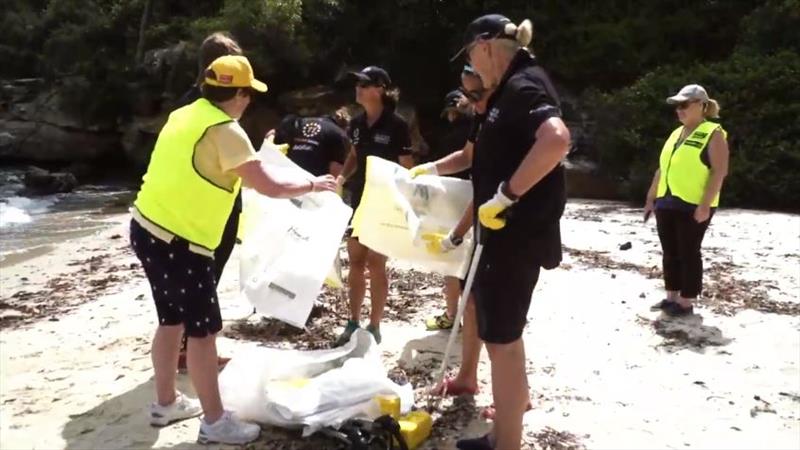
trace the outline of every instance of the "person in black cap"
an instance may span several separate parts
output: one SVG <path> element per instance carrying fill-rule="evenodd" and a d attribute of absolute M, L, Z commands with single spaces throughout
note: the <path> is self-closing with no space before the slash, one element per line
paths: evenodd
<path fill-rule="evenodd" d="M 342 185 L 347 181 L 351 194 L 351 205 L 355 211 L 359 206 L 365 183 L 367 156 L 375 156 L 391 161 L 397 162 L 407 168 L 413 166 L 412 149 L 408 123 L 394 112 L 400 95 L 399 91 L 393 88 L 389 74 L 381 67 L 369 66 L 358 72 L 349 74 L 356 79 L 356 101 L 364 108 L 364 112 L 353 118 L 348 131 L 352 146 L 337 182 Z M 382 342 L 379 328 L 388 295 L 388 278 L 386 270 L 386 257 L 368 248 L 359 242 L 357 237 L 350 237 L 347 243 L 350 267 L 348 278 L 351 317 L 335 344 L 342 345 L 348 341 L 353 332 L 360 327 L 360 313 L 366 290 L 365 271 L 369 269 L 371 301 L 370 323 L 367 328 L 373 335 L 377 343 Z"/>
<path fill-rule="evenodd" d="M 342 108 L 332 114 L 319 117 L 300 117 L 296 115 L 287 115 L 276 130 L 274 140 L 274 144 L 290 144 L 286 156 L 302 168 L 313 175 L 318 176 L 329 174 L 339 177 L 350 143 L 345 131 L 350 121 L 346 109 Z"/>
<path fill-rule="evenodd" d="M 529 399 L 522 335 L 533 292 L 541 268 L 551 269 L 559 265 L 561 258 L 560 220 L 566 201 L 564 170 L 561 162 L 568 152 L 570 136 L 561 116 L 558 96 L 548 76 L 527 48 L 532 39 L 532 24 L 528 19 L 517 25 L 502 15 L 492 14 L 479 17 L 467 27 L 463 47 L 456 56 L 463 54 L 481 77 L 486 87 L 494 90 L 487 103 L 487 114 L 476 140 L 472 160 L 473 200 L 478 207 L 474 222 L 485 234 L 483 254 L 479 262 L 473 287 L 479 336 L 486 344 L 492 364 L 492 387 L 496 411 L 493 432 L 480 438 L 458 441 L 457 446 L 462 449 L 519 449 L 522 435 L 522 418 Z"/>

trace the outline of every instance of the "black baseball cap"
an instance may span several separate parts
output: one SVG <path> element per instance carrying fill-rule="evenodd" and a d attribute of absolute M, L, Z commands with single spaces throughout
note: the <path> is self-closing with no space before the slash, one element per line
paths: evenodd
<path fill-rule="evenodd" d="M 376 66 L 369 66 L 357 72 L 350 72 L 349 75 L 360 82 L 367 82 L 381 86 L 388 87 L 392 85 L 391 79 L 387 71 L 380 67 Z"/>
<path fill-rule="evenodd" d="M 510 19 L 500 14 L 487 14 L 476 19 L 469 24 L 465 32 L 461 49 L 451 58 L 451 62 L 456 60 L 464 52 L 468 46 L 478 39 L 493 39 L 495 38 L 516 39 L 516 35 L 506 35 L 506 25 L 512 23 Z"/>
<path fill-rule="evenodd" d="M 459 103 L 464 97 L 464 93 L 460 90 L 456 89 L 456 90 L 449 91 L 445 97 L 445 106 L 444 104 L 445 109 L 455 107 L 457 107 Z"/>

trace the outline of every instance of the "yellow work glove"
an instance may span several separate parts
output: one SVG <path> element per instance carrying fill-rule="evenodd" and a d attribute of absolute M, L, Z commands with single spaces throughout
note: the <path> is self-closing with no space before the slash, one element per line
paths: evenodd
<path fill-rule="evenodd" d="M 489 200 L 480 206 L 478 212 L 478 217 L 481 224 L 485 227 L 492 230 L 498 230 L 503 228 L 506 224 L 506 218 L 501 214 L 516 202 L 503 193 L 504 183 L 501 183 L 496 194 Z"/>
<path fill-rule="evenodd" d="M 426 249 L 430 254 L 439 255 L 450 252 L 456 248 L 462 243 L 463 238 L 454 237 L 452 232 L 447 234 L 439 233 L 423 233 L 422 238 L 426 243 Z"/>
<path fill-rule="evenodd" d="M 274 143 L 274 134 L 268 136 L 265 140 L 267 147 L 279 152 L 285 156 L 288 152 L 289 148 L 289 144 L 282 144 L 278 145 Z"/>
<path fill-rule="evenodd" d="M 423 175 L 439 175 L 435 165 L 432 163 L 426 163 L 421 165 L 415 166 L 409 169 L 409 174 L 412 179 L 418 176 Z"/>

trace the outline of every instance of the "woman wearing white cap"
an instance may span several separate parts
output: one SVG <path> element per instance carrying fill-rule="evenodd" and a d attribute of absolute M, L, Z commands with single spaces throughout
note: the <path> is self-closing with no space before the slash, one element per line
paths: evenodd
<path fill-rule="evenodd" d="M 719 118 L 719 106 L 716 100 L 710 98 L 702 86 L 692 84 L 684 87 L 675 95 L 667 99 L 667 103 L 675 106 L 677 117 L 682 125 L 673 131 L 662 148 L 659 163 L 648 192 L 645 207 L 645 221 L 654 210 L 663 253 L 663 272 L 667 297 L 653 306 L 654 310 L 662 310 L 668 314 L 677 316 L 693 314 L 693 303 L 702 290 L 702 259 L 700 249 L 704 235 L 714 211 L 718 205 L 723 181 L 728 172 L 729 150 L 725 130 L 717 123 L 710 120 Z"/>

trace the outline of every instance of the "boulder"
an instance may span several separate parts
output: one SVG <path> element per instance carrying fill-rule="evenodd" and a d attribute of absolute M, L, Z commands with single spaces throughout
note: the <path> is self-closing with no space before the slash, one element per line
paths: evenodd
<path fill-rule="evenodd" d="M 302 116 L 316 116 L 331 113 L 341 106 L 347 101 L 340 92 L 333 88 L 321 85 L 318 85 L 307 88 L 288 92 L 281 95 L 278 100 L 282 108 L 289 113 L 296 114 Z"/>
<path fill-rule="evenodd" d="M 78 162 L 90 162 L 113 154 L 119 147 L 119 137 L 117 133 L 109 132 L 97 132 L 79 129 L 73 129 L 62 127 L 47 123 L 16 120 L 0 120 L 0 155 L 0 161 L 21 162 L 63 163 Z"/>
<path fill-rule="evenodd" d="M 166 112 L 154 117 L 145 117 L 139 116 L 135 117 L 129 122 L 122 127 L 122 136 L 121 143 L 126 159 L 132 163 L 138 170 L 144 170 L 147 166 L 159 132 L 163 127 L 168 117 L 168 113 Z"/>
<path fill-rule="evenodd" d="M 29 167 L 26 171 L 23 181 L 25 187 L 19 194 L 24 196 L 41 195 L 49 195 L 59 193 L 71 192 L 78 184 L 76 177 L 72 173 L 56 172 L 48 172 L 47 170 L 37 167 Z"/>
<path fill-rule="evenodd" d="M 594 163 L 586 160 L 577 159 L 573 160 L 569 159 L 565 161 L 567 195 L 572 198 L 599 199 L 620 199 L 619 184 L 612 179 L 601 174 Z"/>

